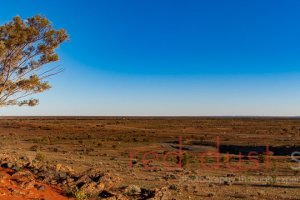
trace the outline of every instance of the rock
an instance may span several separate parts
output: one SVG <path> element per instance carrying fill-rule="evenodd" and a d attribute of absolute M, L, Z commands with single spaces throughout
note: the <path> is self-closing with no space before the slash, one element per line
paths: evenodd
<path fill-rule="evenodd" d="M 62 179 L 66 179 L 67 177 L 67 173 L 65 172 L 60 172 L 59 174 L 59 178 Z"/>
<path fill-rule="evenodd" d="M 57 181 L 55 180 L 51 180 L 50 184 L 53 185 L 57 185 Z"/>
<path fill-rule="evenodd" d="M 215 185 L 213 183 L 209 183 L 208 187 L 209 186 L 210 187 L 214 187 Z"/>
<path fill-rule="evenodd" d="M 5 162 L 1 164 L 1 167 L 6 168 L 10 168 L 11 169 L 14 165 L 14 163 L 10 162 Z"/>
<path fill-rule="evenodd" d="M 234 197 L 237 198 L 242 199 L 246 199 L 249 197 L 247 195 L 238 193 L 239 192 L 235 192 Z M 283 197 L 282 199 L 284 199 Z"/>
<path fill-rule="evenodd" d="M 109 192 L 104 190 L 104 191 L 101 192 L 98 196 L 101 198 L 107 198 L 115 196 L 113 194 Z"/>
<path fill-rule="evenodd" d="M 30 180 L 32 181 L 22 183 L 21 186 L 21 188 L 25 189 L 25 190 L 34 188 L 35 182 L 34 180 Z"/>
<path fill-rule="evenodd" d="M 25 189 L 29 189 L 34 188 L 35 183 L 35 179 L 33 175 L 34 174 L 32 174 L 28 171 L 18 171 L 20 172 L 15 172 L 17 173 L 12 174 L 11 179 L 12 180 L 17 183 L 20 187 L 20 188 Z"/>
<path fill-rule="evenodd" d="M 213 197 L 217 195 L 213 192 L 209 192 L 211 193 L 208 193 L 207 197 L 208 196 L 209 197 Z"/>
<path fill-rule="evenodd" d="M 67 181 L 68 184 L 72 184 L 74 181 L 74 179 L 73 178 L 67 177 L 66 181 Z"/>
<path fill-rule="evenodd" d="M 75 183 L 78 189 L 79 189 L 85 184 L 92 182 L 92 180 L 88 177 L 90 176 L 84 175 L 80 177 Z"/>
<path fill-rule="evenodd" d="M 62 164 L 58 163 L 60 164 L 57 164 L 55 169 L 57 173 L 58 172 L 61 170 L 62 166 Z"/>
<path fill-rule="evenodd" d="M 169 188 L 163 187 L 164 188 L 156 189 L 154 191 L 154 197 L 150 199 L 155 200 L 167 200 L 171 199 L 171 194 L 169 190 L 167 189 Z"/>
<path fill-rule="evenodd" d="M 21 171 L 14 173 L 12 176 L 12 180 L 15 180 L 17 182 L 25 182 L 34 180 L 34 175 L 28 171 Z"/>
<path fill-rule="evenodd" d="M 95 182 L 99 182 L 99 181 L 105 174 L 104 175 L 103 171 L 101 171 L 98 169 L 91 169 L 89 170 L 88 170 L 84 172 L 83 171 L 83 175 L 87 175 L 90 179 L 93 179 L 91 180 Z"/>
<path fill-rule="evenodd" d="M 57 172 L 64 172 L 71 173 L 75 172 L 73 168 L 69 166 L 60 164 L 59 162 L 57 165 L 56 163 L 55 170 Z"/>
<path fill-rule="evenodd" d="M 45 186 L 41 185 L 43 186 L 38 186 L 37 188 L 38 190 L 43 191 L 45 190 Z"/>
<path fill-rule="evenodd" d="M 141 188 L 135 185 L 129 185 L 129 186 L 125 188 L 124 193 L 131 196 L 134 195 L 140 194 L 141 192 Z"/>
<path fill-rule="evenodd" d="M 107 173 L 108 174 L 104 174 L 99 181 L 105 185 L 105 190 L 110 190 L 110 189 L 118 187 L 121 182 L 121 178 L 117 176 L 112 176 L 111 174 Z"/>
<path fill-rule="evenodd" d="M 260 190 L 256 193 L 260 196 L 262 196 L 266 193 L 262 190 Z"/>
<path fill-rule="evenodd" d="M 14 196 L 23 196 L 27 194 L 25 192 L 18 189 L 12 189 L 11 194 Z"/>
<path fill-rule="evenodd" d="M 173 184 L 169 186 L 169 189 L 172 190 L 176 190 L 177 192 L 178 188 L 177 185 Z"/>
<path fill-rule="evenodd" d="M 101 184 L 98 185 L 96 182 L 92 182 L 90 183 L 84 184 L 80 189 L 83 193 L 88 195 L 89 196 L 98 196 L 100 192 L 102 192 L 104 188 L 104 186 L 101 186 Z"/>

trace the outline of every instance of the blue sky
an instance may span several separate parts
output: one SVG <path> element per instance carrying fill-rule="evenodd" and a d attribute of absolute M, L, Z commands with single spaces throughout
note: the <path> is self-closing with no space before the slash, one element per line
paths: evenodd
<path fill-rule="evenodd" d="M 261 115 L 300 115 L 300 22 L 299 1 L 254 0 L 250 1 L 230 0 L 179 0 L 81 0 L 11 0 L 1 2 L 0 10 L 1 14 L 0 23 L 4 24 L 17 14 L 24 18 L 38 14 L 44 15 L 51 20 L 56 28 L 65 28 L 70 35 L 71 40 L 63 45 L 58 51 L 61 59 L 57 64 L 65 68 L 64 73 L 50 79 L 53 89 L 39 96 L 40 104 L 35 108 L 21 107 L 2 108 L 1 115 Z"/>

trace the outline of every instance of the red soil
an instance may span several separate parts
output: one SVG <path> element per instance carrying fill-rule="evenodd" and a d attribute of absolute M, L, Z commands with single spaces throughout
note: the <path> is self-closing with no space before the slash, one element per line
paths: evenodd
<path fill-rule="evenodd" d="M 50 200 L 67 200 L 68 198 L 62 195 L 62 191 L 58 188 L 54 188 L 47 185 L 38 181 L 34 180 L 34 176 L 30 175 L 30 173 L 26 172 L 19 172 L 15 173 L 11 170 L 0 168 L 0 200 L 19 200 L 30 199 L 43 200 L 41 199 Z"/>

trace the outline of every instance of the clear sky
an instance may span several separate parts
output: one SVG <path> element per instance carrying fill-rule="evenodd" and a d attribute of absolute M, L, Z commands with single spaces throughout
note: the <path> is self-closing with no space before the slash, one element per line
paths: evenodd
<path fill-rule="evenodd" d="M 40 95 L 40 104 L 33 108 L 8 107 L 1 110 L 0 115 L 285 115 L 300 116 L 300 1 L 296 0 L 283 1 L 271 0 L 154 0 L 8 0 L 1 0 L 0 14 L 1 25 L 19 14 L 23 18 L 39 14 L 44 15 L 51 20 L 55 28 L 65 28 L 70 35 L 71 40 L 59 48 L 60 60 L 58 64 L 66 70 L 50 80 L 53 86 L 51 90 Z"/>

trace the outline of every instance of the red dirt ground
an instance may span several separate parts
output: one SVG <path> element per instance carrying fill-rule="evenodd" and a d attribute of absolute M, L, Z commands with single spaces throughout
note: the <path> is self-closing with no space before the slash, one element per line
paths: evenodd
<path fill-rule="evenodd" d="M 30 199 L 43 200 L 41 199 L 50 200 L 67 200 L 68 198 L 63 196 L 61 190 L 57 188 L 53 188 L 49 186 L 31 179 L 33 178 L 21 174 L 23 173 L 15 173 L 11 170 L 0 168 L 0 200 L 19 200 Z"/>

